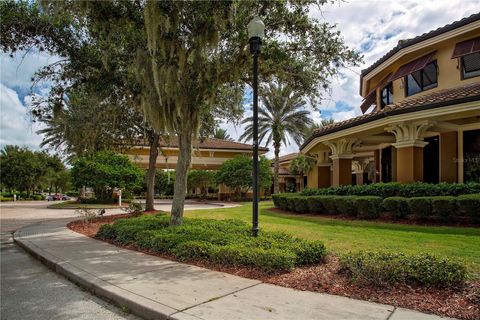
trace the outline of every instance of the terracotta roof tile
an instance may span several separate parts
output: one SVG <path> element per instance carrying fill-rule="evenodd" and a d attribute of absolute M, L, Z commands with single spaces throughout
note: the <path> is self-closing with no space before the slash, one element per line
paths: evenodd
<path fill-rule="evenodd" d="M 290 153 L 279 157 L 279 162 L 287 161 L 297 157 L 300 154 L 298 153 Z"/>
<path fill-rule="evenodd" d="M 300 149 L 302 149 L 314 138 L 345 129 L 357 125 L 385 117 L 391 115 L 417 111 L 417 109 L 432 107 L 439 107 L 444 105 L 462 103 L 466 100 L 473 101 L 480 100 L 480 82 L 477 82 L 448 89 L 444 89 L 430 93 L 410 97 L 405 99 L 400 102 L 386 106 L 383 110 L 376 111 L 353 118 L 343 121 L 334 123 L 315 130 L 312 136 L 306 140 Z"/>
<path fill-rule="evenodd" d="M 252 145 L 233 141 L 229 141 L 215 138 L 206 138 L 202 140 L 200 139 L 193 142 L 193 148 L 216 149 L 230 149 L 235 150 L 233 149 L 244 150 L 252 150 Z M 178 147 L 178 139 L 175 137 L 168 140 L 160 140 L 160 147 Z M 269 149 L 265 147 L 260 146 L 259 149 L 261 151 L 268 151 Z"/>

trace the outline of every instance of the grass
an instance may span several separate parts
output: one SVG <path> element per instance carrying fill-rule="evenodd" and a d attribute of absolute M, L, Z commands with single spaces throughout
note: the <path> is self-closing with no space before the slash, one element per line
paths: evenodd
<path fill-rule="evenodd" d="M 260 202 L 260 227 L 270 231 L 275 230 L 284 231 L 298 237 L 313 240 L 320 240 L 324 242 L 328 250 L 338 253 L 360 250 L 372 250 L 383 249 L 398 252 L 414 253 L 427 252 L 439 255 L 458 259 L 464 262 L 475 278 L 480 278 L 480 228 L 472 228 L 437 226 L 419 226 L 388 223 L 360 220 L 343 220 L 317 216 L 305 216 L 275 212 L 270 210 L 273 206 L 273 202 Z M 195 210 L 184 213 L 188 217 L 222 219 L 233 218 L 251 222 L 251 204 L 245 204 L 239 207 L 211 210 Z"/>
<path fill-rule="evenodd" d="M 110 204 L 82 204 L 72 200 L 73 201 L 66 201 L 62 202 L 54 203 L 48 206 L 48 208 L 59 209 L 78 209 L 82 208 L 91 209 L 108 209 L 119 208 L 119 206 L 118 205 Z"/>

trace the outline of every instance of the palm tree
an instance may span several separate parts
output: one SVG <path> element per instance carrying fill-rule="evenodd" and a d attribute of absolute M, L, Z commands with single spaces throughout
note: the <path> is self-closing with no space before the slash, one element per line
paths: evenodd
<path fill-rule="evenodd" d="M 305 139 L 313 135 L 314 131 L 323 127 L 334 123 L 335 122 L 333 118 L 329 118 L 327 119 L 323 119 L 319 122 L 315 122 L 310 125 L 310 126 L 305 128 L 305 131 L 304 135 Z"/>
<path fill-rule="evenodd" d="M 229 141 L 234 141 L 234 140 L 227 132 L 227 130 L 219 127 L 217 127 L 214 132 L 212 136 L 214 138 Z"/>
<path fill-rule="evenodd" d="M 310 171 L 311 171 L 315 164 L 315 159 L 311 157 L 303 155 L 299 155 L 297 158 L 293 159 L 290 166 L 290 170 L 292 174 L 297 175 L 300 177 L 300 189 L 303 189 L 303 176 L 309 172 Z"/>
<path fill-rule="evenodd" d="M 279 193 L 279 183 L 278 179 L 279 171 L 279 155 L 281 144 L 288 145 L 290 136 L 299 146 L 304 138 L 304 128 L 310 126 L 312 122 L 309 111 L 305 109 L 305 102 L 302 97 L 301 93 L 293 90 L 290 87 L 272 83 L 267 87 L 262 88 L 261 97 L 262 103 L 259 107 L 259 115 L 258 119 L 259 125 L 258 132 L 260 144 L 266 138 L 265 144 L 267 145 L 273 142 L 274 152 L 275 156 L 274 163 L 274 193 Z M 240 140 L 251 140 L 253 135 L 253 117 L 248 117 L 242 121 L 242 124 L 247 124 L 245 131 L 240 138 Z"/>

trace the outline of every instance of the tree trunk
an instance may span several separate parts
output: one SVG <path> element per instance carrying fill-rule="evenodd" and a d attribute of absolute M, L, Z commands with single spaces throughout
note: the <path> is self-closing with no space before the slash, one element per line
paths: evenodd
<path fill-rule="evenodd" d="M 280 144 L 276 143 L 274 143 L 274 151 L 275 155 L 274 162 L 274 194 L 278 194 L 280 192 L 279 187 L 279 158 Z"/>
<path fill-rule="evenodd" d="M 191 161 L 192 147 L 192 130 L 190 126 L 186 125 L 178 135 L 179 152 L 176 169 L 176 177 L 174 185 L 174 194 L 171 213 L 170 224 L 173 225 L 180 225 L 183 219 L 184 205 L 186 193 L 187 181 L 187 176 Z"/>
<path fill-rule="evenodd" d="M 151 211 L 155 210 L 154 207 L 154 189 L 155 183 L 156 165 L 156 161 L 158 156 L 159 150 L 159 139 L 160 135 L 154 132 L 149 135 L 150 152 L 149 150 L 149 164 L 147 174 L 147 179 L 146 183 L 147 187 L 146 198 L 146 211 Z"/>

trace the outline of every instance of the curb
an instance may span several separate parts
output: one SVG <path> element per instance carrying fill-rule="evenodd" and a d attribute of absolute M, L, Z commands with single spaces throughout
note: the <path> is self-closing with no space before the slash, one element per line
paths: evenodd
<path fill-rule="evenodd" d="M 135 294 L 127 290 L 120 288 L 74 266 L 43 250 L 27 240 L 22 240 L 18 235 L 20 228 L 12 236 L 14 241 L 23 249 L 50 269 L 66 278 L 72 282 L 106 301 L 115 305 L 123 310 L 126 309 L 130 312 L 140 317 L 147 319 L 156 319 L 167 320 L 174 319 L 169 316 L 180 311 Z M 169 312 L 163 312 L 158 309 L 170 309 Z"/>

